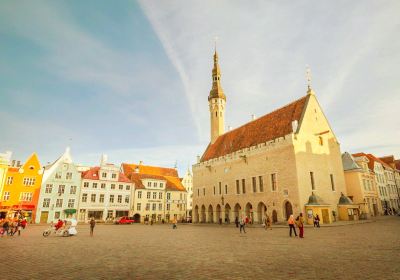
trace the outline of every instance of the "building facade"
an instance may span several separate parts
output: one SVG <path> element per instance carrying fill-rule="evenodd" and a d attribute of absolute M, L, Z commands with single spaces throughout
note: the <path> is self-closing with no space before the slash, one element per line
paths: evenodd
<path fill-rule="evenodd" d="M 73 162 L 70 154 L 70 150 L 68 147 L 64 154 L 59 157 L 56 161 L 44 168 L 44 170 L 35 222 L 38 223 L 49 223 L 58 219 L 77 218 L 77 212 L 81 186 L 81 173 L 79 173 L 76 166 Z"/>
<path fill-rule="evenodd" d="M 100 166 L 92 167 L 88 170 L 82 172 L 82 182 L 80 195 L 78 221 L 86 222 L 93 217 L 96 221 L 112 221 L 116 218 L 124 216 L 128 216 L 132 215 L 132 210 L 134 189 L 134 185 L 125 175 L 121 173 L 119 167 L 113 164 L 107 163 L 107 157 L 103 154 Z"/>
<path fill-rule="evenodd" d="M 142 164 L 131 164 L 123 163 L 121 167 L 124 173 L 136 186 L 134 199 L 133 216 L 136 221 L 144 222 L 144 220 L 158 222 L 169 222 L 175 219 L 179 221 L 186 221 L 187 194 L 186 190 L 182 184 L 176 169 L 144 165 Z"/>
<path fill-rule="evenodd" d="M 393 190 L 391 190 L 392 181 L 387 179 L 390 178 L 390 173 L 394 173 L 390 166 L 375 156 L 371 154 L 361 153 L 357 153 L 352 155 L 355 157 L 364 157 L 368 158 L 368 165 L 369 169 L 375 173 L 375 180 L 382 209 L 383 214 L 389 214 L 393 206 L 392 202 L 394 195 L 392 194 Z"/>
<path fill-rule="evenodd" d="M 8 151 L 4 153 L 0 153 L 0 202 L 3 198 L 1 195 L 3 191 L 3 188 L 6 182 L 7 171 L 10 164 L 12 153 L 9 151 Z"/>
<path fill-rule="evenodd" d="M 185 188 L 187 192 L 187 196 L 186 213 L 186 217 L 188 221 L 192 221 L 192 215 L 193 195 L 193 177 L 192 172 L 188 169 L 185 175 L 182 179 L 182 183 Z"/>
<path fill-rule="evenodd" d="M 23 165 L 18 167 L 10 166 L 8 167 L 6 175 L 6 181 L 3 187 L 3 190 L 1 194 L 0 209 L 1 217 L 13 217 L 18 214 L 20 214 L 26 218 L 29 222 L 33 222 L 35 219 L 43 171 L 37 156 L 34 152 Z"/>
<path fill-rule="evenodd" d="M 387 186 L 391 188 L 391 200 L 392 206 L 395 210 L 395 212 L 399 212 L 400 206 L 400 171 L 397 165 L 396 166 L 396 161 L 393 155 L 389 156 L 381 157 L 379 159 L 385 163 L 391 168 L 387 168 L 389 172 L 391 170 L 392 175 L 388 175 L 389 181 L 388 179 Z"/>
<path fill-rule="evenodd" d="M 267 213 L 275 222 L 286 220 L 290 214 L 306 213 L 306 219 L 310 224 L 314 215 L 319 214 L 322 223 L 330 223 L 339 217 L 339 208 L 352 208 L 348 215 L 357 216 L 357 207 L 351 204 L 345 205 L 340 204 L 341 193 L 346 194 L 344 174 L 339 143 L 320 106 L 313 90 L 309 87 L 305 96 L 270 113 L 233 130 L 225 133 L 223 128 L 226 99 L 221 86 L 221 73 L 218 63 L 218 54 L 214 53 L 214 68 L 212 72 L 212 88 L 208 97 L 211 122 L 211 132 L 210 143 L 197 164 L 193 165 L 193 222 L 230 222 L 247 215 L 251 221 L 261 223 Z"/>
<path fill-rule="evenodd" d="M 365 156 L 354 157 L 349 153 L 345 152 L 342 156 L 343 166 L 344 170 L 347 194 L 352 201 L 360 207 L 362 218 L 369 218 L 383 214 L 375 179 L 375 175 L 373 171 L 368 168 L 369 159 Z"/>

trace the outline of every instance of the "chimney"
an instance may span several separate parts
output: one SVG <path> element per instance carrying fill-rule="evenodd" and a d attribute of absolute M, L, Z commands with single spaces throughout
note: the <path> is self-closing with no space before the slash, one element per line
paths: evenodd
<path fill-rule="evenodd" d="M 252 121 L 256 119 L 256 117 L 254 113 L 253 115 L 252 113 L 251 118 Z"/>
<path fill-rule="evenodd" d="M 139 173 L 139 166 L 136 166 L 136 168 L 134 170 L 135 173 Z"/>
<path fill-rule="evenodd" d="M 228 131 L 231 131 L 232 130 L 232 126 L 228 126 Z"/>
<path fill-rule="evenodd" d="M 20 167 L 21 166 L 21 162 L 19 161 L 17 161 L 17 167 Z"/>
<path fill-rule="evenodd" d="M 200 157 L 201 156 L 197 155 L 197 163 L 200 163 Z"/>
<path fill-rule="evenodd" d="M 14 167 L 15 167 L 16 160 L 12 160 L 12 162 L 11 166 Z"/>
<path fill-rule="evenodd" d="M 140 160 L 139 165 L 142 165 L 143 163 L 143 161 L 141 161 Z"/>

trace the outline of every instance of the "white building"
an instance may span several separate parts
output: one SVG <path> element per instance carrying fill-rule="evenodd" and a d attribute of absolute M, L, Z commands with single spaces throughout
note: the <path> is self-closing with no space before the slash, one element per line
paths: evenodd
<path fill-rule="evenodd" d="M 65 219 L 69 217 L 76 217 L 77 210 L 78 206 L 81 183 L 81 175 L 72 160 L 69 147 L 67 148 L 64 154 L 58 158 L 55 162 L 45 167 L 39 197 L 35 222 L 38 223 L 49 223 L 60 218 L 61 219 Z"/>
<path fill-rule="evenodd" d="M 188 220 L 192 220 L 192 214 L 193 194 L 193 176 L 189 168 L 188 169 L 185 175 L 182 180 L 182 183 L 185 188 L 187 192 L 187 197 L 186 212 L 186 216 Z"/>
<path fill-rule="evenodd" d="M 99 221 L 113 220 L 114 218 L 131 215 L 131 206 L 133 202 L 134 185 L 125 175 L 120 172 L 118 167 L 113 164 L 107 163 L 107 157 L 103 155 L 100 166 L 92 167 L 88 170 L 82 173 L 82 185 L 79 208 L 79 221 L 87 221 L 92 217 Z"/>
<path fill-rule="evenodd" d="M 146 219 L 160 222 L 164 220 L 167 222 L 171 221 L 175 218 L 179 221 L 186 220 L 187 193 L 177 173 L 176 169 L 132 164 L 122 163 L 122 169 L 125 175 L 134 182 L 135 186 L 134 211 L 134 219 L 142 222 Z"/>

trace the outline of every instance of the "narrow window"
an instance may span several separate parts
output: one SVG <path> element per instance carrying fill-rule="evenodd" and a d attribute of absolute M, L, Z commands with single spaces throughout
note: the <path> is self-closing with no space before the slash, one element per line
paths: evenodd
<path fill-rule="evenodd" d="M 221 196 L 222 192 L 222 185 L 220 181 L 219 183 L 219 193 Z"/>
<path fill-rule="evenodd" d="M 242 179 L 242 193 L 245 194 L 246 192 L 246 190 L 245 179 Z"/>
<path fill-rule="evenodd" d="M 228 192 L 228 187 L 229 186 L 225 185 L 225 194 L 229 193 Z"/>
<path fill-rule="evenodd" d="M 330 174 L 330 178 L 331 182 L 332 191 L 335 191 L 335 187 L 333 175 L 334 174 Z"/>
<path fill-rule="evenodd" d="M 311 186 L 313 191 L 314 190 L 315 190 L 314 173 L 312 172 L 310 172 Z"/>
<path fill-rule="evenodd" d="M 259 176 L 259 191 L 262 192 L 263 192 L 263 177 L 261 176 Z"/>
<path fill-rule="evenodd" d="M 214 185 L 213 190 L 214 196 L 216 193 L 215 186 Z"/>
<path fill-rule="evenodd" d="M 257 188 L 256 183 L 256 177 L 252 177 L 252 183 L 253 193 L 256 193 L 257 191 L 257 189 L 256 186 Z"/>
<path fill-rule="evenodd" d="M 236 190 L 237 194 L 240 194 L 240 189 L 239 180 L 236 180 Z"/>
<path fill-rule="evenodd" d="M 277 177 L 276 173 L 272 173 L 274 174 L 271 174 L 271 187 L 272 191 L 276 191 L 277 187 L 277 180 L 276 175 Z"/>

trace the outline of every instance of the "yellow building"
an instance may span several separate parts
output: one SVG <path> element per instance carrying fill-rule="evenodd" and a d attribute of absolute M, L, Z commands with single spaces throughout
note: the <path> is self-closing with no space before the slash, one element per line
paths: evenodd
<path fill-rule="evenodd" d="M 197 163 L 193 167 L 193 222 L 232 222 L 236 219 L 246 216 L 254 222 L 261 224 L 267 213 L 275 222 L 285 222 L 290 214 L 306 213 L 307 222 L 312 223 L 313 216 L 319 215 L 322 223 L 330 223 L 339 218 L 339 209 L 350 207 L 339 204 L 342 193 L 346 193 L 344 174 L 339 143 L 310 85 L 305 96 L 233 130 L 225 132 L 224 123 L 227 97 L 221 87 L 221 73 L 216 52 L 214 58 L 214 68 L 212 72 L 212 88 L 208 97 L 211 126 L 210 143 Z"/>
<path fill-rule="evenodd" d="M 347 194 L 352 201 L 359 206 L 361 218 L 368 218 L 382 214 L 382 210 L 378 193 L 377 186 L 375 182 L 375 175 L 373 171 L 369 169 L 369 164 L 370 162 L 367 156 L 360 155 L 355 157 L 346 152 L 342 155 L 342 158 L 346 184 Z"/>
<path fill-rule="evenodd" d="M 1 217 L 14 217 L 18 212 L 26 217 L 28 221 L 34 221 L 40 189 L 43 171 L 42 170 L 37 156 L 34 152 L 22 166 L 18 167 L 8 167 L 6 175 L 6 180 L 1 195 L 0 207 Z"/>

